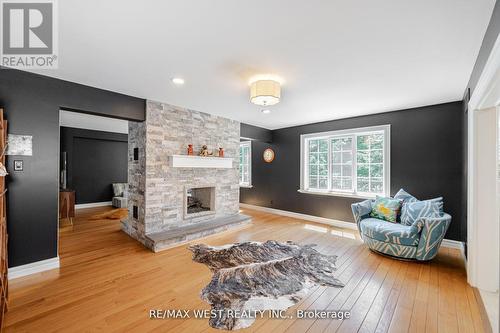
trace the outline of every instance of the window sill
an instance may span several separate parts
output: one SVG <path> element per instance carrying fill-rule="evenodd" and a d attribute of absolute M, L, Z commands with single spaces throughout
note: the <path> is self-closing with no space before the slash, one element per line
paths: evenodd
<path fill-rule="evenodd" d="M 343 197 L 359 199 L 375 199 L 376 196 L 367 196 L 351 194 L 347 193 L 333 192 L 320 192 L 308 190 L 299 189 L 298 192 L 301 193 L 313 195 L 331 196 L 338 197 Z"/>
<path fill-rule="evenodd" d="M 253 186 L 251 185 L 239 185 L 240 188 L 253 188 Z"/>

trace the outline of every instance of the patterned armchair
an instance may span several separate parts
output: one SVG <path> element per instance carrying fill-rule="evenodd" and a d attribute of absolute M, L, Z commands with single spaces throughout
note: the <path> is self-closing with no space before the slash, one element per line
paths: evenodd
<path fill-rule="evenodd" d="M 128 184 L 126 183 L 112 183 L 113 191 L 112 206 L 116 208 L 126 208 L 127 206 L 127 188 Z"/>
<path fill-rule="evenodd" d="M 398 223 L 393 223 L 370 217 L 370 213 L 372 209 L 372 200 L 366 200 L 362 202 L 352 204 L 352 211 L 361 237 L 367 246 L 374 251 L 400 258 L 425 261 L 433 259 L 437 254 L 439 248 L 451 221 L 451 216 L 443 212 L 440 217 L 422 217 L 417 220 L 411 225 L 405 225 Z"/>

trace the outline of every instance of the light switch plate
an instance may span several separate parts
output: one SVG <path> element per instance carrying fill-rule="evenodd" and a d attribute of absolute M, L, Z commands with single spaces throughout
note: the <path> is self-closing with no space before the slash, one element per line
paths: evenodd
<path fill-rule="evenodd" d="M 23 171 L 23 160 L 14 160 L 14 171 Z"/>

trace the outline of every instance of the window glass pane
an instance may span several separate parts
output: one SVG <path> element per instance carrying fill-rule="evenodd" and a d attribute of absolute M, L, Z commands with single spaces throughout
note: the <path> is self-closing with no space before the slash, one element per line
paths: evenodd
<path fill-rule="evenodd" d="M 372 135 L 371 145 L 371 149 L 383 149 L 383 134 L 376 134 Z"/>
<path fill-rule="evenodd" d="M 346 152 L 342 152 L 342 162 L 343 164 L 350 163 L 348 164 L 352 163 L 352 152 L 350 151 Z"/>
<path fill-rule="evenodd" d="M 348 177 L 352 176 L 352 165 L 343 165 L 342 168 L 342 176 L 344 177 L 348 176 Z"/>
<path fill-rule="evenodd" d="M 317 152 L 318 150 L 318 140 L 310 140 L 309 143 L 309 152 Z"/>
<path fill-rule="evenodd" d="M 328 165 L 320 165 L 319 168 L 319 175 L 327 177 L 328 175 Z"/>
<path fill-rule="evenodd" d="M 368 163 L 369 161 L 369 151 L 362 151 L 358 150 L 357 153 L 357 163 Z"/>
<path fill-rule="evenodd" d="M 364 150 L 369 149 L 369 137 L 368 135 L 364 135 L 362 136 L 358 136 L 357 139 L 357 149 L 360 150 Z"/>
<path fill-rule="evenodd" d="M 318 175 L 318 166 L 316 165 L 310 165 L 309 168 L 309 174 L 312 175 Z"/>
<path fill-rule="evenodd" d="M 381 164 L 372 164 L 370 167 L 370 177 L 383 177 L 383 165 Z"/>
<path fill-rule="evenodd" d="M 332 150 L 335 151 L 340 151 L 342 146 L 342 143 L 340 139 L 332 139 Z"/>
<path fill-rule="evenodd" d="M 342 142 L 342 150 L 346 151 L 347 150 L 352 150 L 352 138 L 345 138 L 341 140 Z"/>
<path fill-rule="evenodd" d="M 315 176 L 311 176 L 309 179 L 309 187 L 312 188 L 318 188 L 318 178 Z"/>
<path fill-rule="evenodd" d="M 328 152 L 328 141 L 325 139 L 321 140 L 319 140 L 319 151 L 322 152 Z"/>
<path fill-rule="evenodd" d="M 360 177 L 369 177 L 369 169 L 367 165 L 358 164 L 357 167 L 357 176 Z"/>
<path fill-rule="evenodd" d="M 352 187 L 352 178 L 350 177 L 342 177 L 342 189 L 347 190 L 351 189 Z"/>
<path fill-rule="evenodd" d="M 332 189 L 338 189 L 336 190 L 342 189 L 341 184 L 342 186 L 341 178 L 339 177 L 333 177 L 332 180 Z"/>
<path fill-rule="evenodd" d="M 381 150 L 374 150 L 370 151 L 370 162 L 373 163 L 382 163 L 383 161 L 383 151 Z"/>
<path fill-rule="evenodd" d="M 248 163 L 248 149 L 245 147 L 243 150 L 243 162 L 241 163 L 246 164 Z"/>
<path fill-rule="evenodd" d="M 340 165 L 333 165 L 332 168 L 332 175 L 333 177 L 340 176 L 341 176 L 341 170 L 342 166 Z"/>
<path fill-rule="evenodd" d="M 369 182 L 368 178 L 359 178 L 358 176 L 357 181 L 357 190 L 360 192 L 369 192 Z"/>
<path fill-rule="evenodd" d="M 319 180 L 319 189 L 327 189 L 328 187 L 328 178 L 326 177 L 320 177 Z"/>
<path fill-rule="evenodd" d="M 310 153 L 309 158 L 309 163 L 312 164 L 317 164 L 318 162 L 318 153 Z"/>
<path fill-rule="evenodd" d="M 319 163 L 322 164 L 328 164 L 328 154 L 326 153 L 320 153 L 319 156 Z"/>
<path fill-rule="evenodd" d="M 339 152 L 333 152 L 332 155 L 333 159 L 333 163 L 341 163 L 341 159 L 342 155 L 341 154 L 343 153 Z"/>
<path fill-rule="evenodd" d="M 381 193 L 383 190 L 383 185 L 382 181 L 371 181 L 370 184 L 370 192 Z"/>

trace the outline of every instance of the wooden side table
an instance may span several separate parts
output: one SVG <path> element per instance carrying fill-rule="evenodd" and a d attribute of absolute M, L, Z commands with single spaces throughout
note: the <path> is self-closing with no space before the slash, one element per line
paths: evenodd
<path fill-rule="evenodd" d="M 68 219 L 73 226 L 73 219 L 75 216 L 75 191 L 71 190 L 61 190 L 59 193 L 59 219 Z"/>

